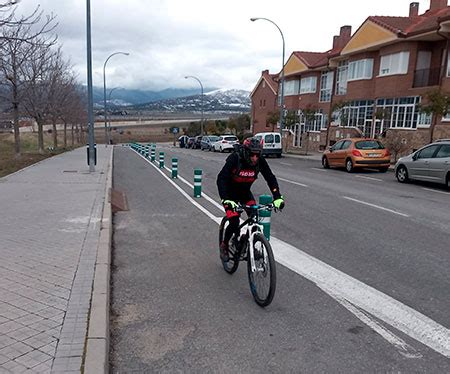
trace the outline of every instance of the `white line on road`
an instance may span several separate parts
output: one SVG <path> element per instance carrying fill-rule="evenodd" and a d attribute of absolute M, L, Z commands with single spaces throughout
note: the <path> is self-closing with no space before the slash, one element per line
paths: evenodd
<path fill-rule="evenodd" d="M 417 352 L 414 348 L 409 345 L 402 339 L 394 334 L 379 323 L 369 314 L 354 305 L 347 300 L 338 295 L 334 295 L 330 293 L 325 290 L 322 290 L 328 293 L 338 302 L 342 305 L 373 330 L 375 331 L 391 344 L 396 347 L 400 354 L 401 354 L 408 358 L 419 358 L 423 357 L 421 353 Z"/>
<path fill-rule="evenodd" d="M 326 172 L 326 170 L 322 168 L 310 168 L 313 170 L 321 171 L 322 172 Z"/>
<path fill-rule="evenodd" d="M 293 165 L 288 163 L 282 162 L 279 163 L 287 166 L 291 166 Z"/>
<path fill-rule="evenodd" d="M 446 192 L 433 189 L 427 188 L 422 187 L 422 189 L 433 192 L 438 193 L 449 195 L 450 195 L 450 193 Z"/>
<path fill-rule="evenodd" d="M 366 176 L 354 176 L 357 178 L 361 178 L 375 181 L 379 181 L 381 182 L 384 180 L 380 179 Z"/>
<path fill-rule="evenodd" d="M 328 294 L 336 295 L 390 325 L 445 356 L 450 358 L 450 330 L 434 321 L 428 317 L 405 305 L 391 297 L 369 286 L 286 243 L 272 237 L 271 242 L 277 262 L 278 262 L 313 282 Z"/>
<path fill-rule="evenodd" d="M 380 206 L 366 202 L 349 197 L 345 196 L 342 198 L 352 201 L 369 206 L 392 213 L 405 217 L 409 217 L 409 215 L 402 213 Z"/>
<path fill-rule="evenodd" d="M 338 301 L 361 320 L 366 323 L 400 351 L 404 356 L 418 358 L 420 354 L 398 337 L 384 328 L 375 328 L 369 317 L 363 311 L 388 324 L 446 357 L 450 357 L 450 330 L 426 316 L 383 293 L 313 257 L 295 247 L 272 236 L 271 241 L 276 261 L 291 270 L 315 283 L 318 287 Z M 220 218 L 213 215 L 185 192 L 156 166 L 148 160 L 141 156 L 165 177 L 187 199 L 216 223 L 220 223 Z M 347 199 L 366 204 L 368 204 L 351 198 Z"/>
<path fill-rule="evenodd" d="M 293 181 L 278 177 L 276 178 L 279 180 L 281 180 L 286 182 L 289 183 L 297 185 L 304 187 L 308 187 L 309 186 L 298 182 Z"/>

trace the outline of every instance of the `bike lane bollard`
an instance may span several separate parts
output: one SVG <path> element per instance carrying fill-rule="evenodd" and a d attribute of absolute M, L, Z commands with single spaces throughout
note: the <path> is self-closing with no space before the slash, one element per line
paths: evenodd
<path fill-rule="evenodd" d="M 163 169 L 164 167 L 164 152 L 160 152 L 159 155 L 159 168 Z"/>
<path fill-rule="evenodd" d="M 178 159 L 176 158 L 172 158 L 172 178 L 177 178 L 178 172 Z"/>
<path fill-rule="evenodd" d="M 149 156 L 149 149 L 148 144 L 145 148 L 145 157 L 148 158 Z"/>
<path fill-rule="evenodd" d="M 271 211 L 267 210 L 260 210 L 259 213 L 259 218 L 260 216 L 259 222 L 263 227 L 263 233 L 267 240 L 270 240 L 270 233 L 271 215 Z M 272 197 L 269 195 L 261 195 L 259 198 L 259 204 L 262 205 L 270 204 L 272 201 Z"/>
<path fill-rule="evenodd" d="M 194 197 L 201 197 L 201 188 L 202 174 L 202 170 L 200 169 L 195 169 L 194 172 Z"/>
<path fill-rule="evenodd" d="M 151 151 L 151 162 L 155 162 L 156 156 L 156 152 L 154 148 L 152 148 Z"/>

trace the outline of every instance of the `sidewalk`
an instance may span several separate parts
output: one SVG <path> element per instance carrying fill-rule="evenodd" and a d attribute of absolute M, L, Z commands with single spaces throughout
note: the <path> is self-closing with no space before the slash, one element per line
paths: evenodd
<path fill-rule="evenodd" d="M 107 201 L 107 191 L 111 185 L 112 147 L 99 146 L 97 166 L 91 174 L 86 163 L 86 151 L 84 147 L 51 158 L 0 179 L 0 204 L 3 214 L 0 223 L 0 332 L 0 372 L 15 373 L 80 373 L 82 366 L 85 372 L 102 372 L 101 368 L 107 367 L 108 339 L 107 322 L 109 298 L 109 255 L 111 228 L 111 207 Z M 91 358 L 95 354 L 95 363 Z"/>

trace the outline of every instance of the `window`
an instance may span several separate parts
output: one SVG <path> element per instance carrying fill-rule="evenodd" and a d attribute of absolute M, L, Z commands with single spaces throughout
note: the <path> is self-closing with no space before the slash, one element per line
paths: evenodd
<path fill-rule="evenodd" d="M 348 81 L 354 80 L 365 79 L 371 79 L 373 70 L 373 59 L 360 59 L 362 60 L 353 61 L 349 63 L 348 70 Z"/>
<path fill-rule="evenodd" d="M 406 74 L 408 70 L 409 52 L 401 52 L 387 55 L 381 57 L 380 70 L 379 75 L 384 76 L 396 74 Z"/>
<path fill-rule="evenodd" d="M 323 102 L 327 102 L 331 101 L 332 90 L 334 75 L 332 71 L 327 71 L 329 72 L 322 72 L 321 76 L 320 91 L 320 101 Z"/>
<path fill-rule="evenodd" d="M 285 86 L 284 95 L 288 96 L 291 95 L 298 95 L 300 82 L 299 80 L 290 80 L 284 82 Z"/>
<path fill-rule="evenodd" d="M 328 116 L 320 110 L 314 111 L 305 111 L 299 110 L 299 121 L 300 125 L 304 126 L 305 131 L 315 132 L 319 132 L 323 129 L 326 129 L 328 125 Z"/>
<path fill-rule="evenodd" d="M 341 148 L 344 143 L 344 141 L 340 141 L 338 142 L 331 147 L 332 150 L 335 151 L 341 149 Z"/>
<path fill-rule="evenodd" d="M 417 126 L 424 127 L 429 127 L 431 124 L 432 118 L 432 114 L 430 113 L 425 113 L 421 112 L 420 114 L 419 112 Z"/>
<path fill-rule="evenodd" d="M 340 61 L 337 69 L 336 86 L 336 95 L 346 95 L 347 91 L 348 66 L 348 61 Z"/>
<path fill-rule="evenodd" d="M 351 140 L 348 140 L 344 141 L 344 142 L 341 148 L 343 150 L 344 150 L 349 148 L 352 142 Z"/>
<path fill-rule="evenodd" d="M 449 158 L 450 156 L 450 145 L 442 145 L 435 157 L 438 158 Z"/>
<path fill-rule="evenodd" d="M 272 143 L 274 142 L 274 138 L 273 134 L 267 134 L 269 135 L 265 135 L 264 142 L 267 143 Z"/>
<path fill-rule="evenodd" d="M 265 80 L 263 80 L 262 85 L 263 89 L 264 88 L 266 87 L 266 83 Z"/>
<path fill-rule="evenodd" d="M 300 84 L 300 94 L 311 93 L 316 93 L 317 79 L 316 77 L 304 77 L 306 78 L 302 78 Z"/>
<path fill-rule="evenodd" d="M 398 128 L 413 129 L 417 128 L 420 113 L 419 110 L 420 96 L 415 96 L 413 97 L 404 97 L 389 99 L 377 99 L 377 111 L 384 113 L 382 120 L 384 129 L 393 128 Z M 431 117 L 427 117 L 427 115 L 423 113 L 422 118 L 426 125 L 426 121 L 431 121 Z"/>
<path fill-rule="evenodd" d="M 417 159 L 432 158 L 433 155 L 436 151 L 439 146 L 440 148 L 440 145 L 432 145 L 423 149 L 417 153 Z"/>
<path fill-rule="evenodd" d="M 385 147 L 379 142 L 375 140 L 368 140 L 364 141 L 359 141 L 355 143 L 355 148 L 361 150 L 371 150 L 384 149 Z"/>

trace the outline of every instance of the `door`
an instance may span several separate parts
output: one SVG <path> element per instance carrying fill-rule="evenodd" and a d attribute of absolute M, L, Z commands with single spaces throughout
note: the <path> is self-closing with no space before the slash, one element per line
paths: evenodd
<path fill-rule="evenodd" d="M 328 162 L 330 166 L 336 166 L 338 162 L 339 157 L 339 153 L 338 153 L 342 146 L 344 142 L 343 140 L 336 142 L 330 149 L 330 151 L 327 155 Z"/>
<path fill-rule="evenodd" d="M 431 180 L 429 172 L 430 162 L 431 159 L 441 145 L 430 145 L 417 152 L 413 160 L 409 169 L 409 173 L 412 178 L 428 181 Z"/>
<path fill-rule="evenodd" d="M 345 167 L 345 165 L 347 158 L 349 149 L 352 143 L 352 141 L 350 140 L 344 140 L 341 149 L 339 149 L 336 153 L 336 165 L 340 167 Z"/>
<path fill-rule="evenodd" d="M 434 181 L 438 183 L 446 183 L 447 172 L 450 168 L 450 144 L 446 144 L 441 146 L 435 156 L 429 160 L 429 170 L 430 180 Z"/>

